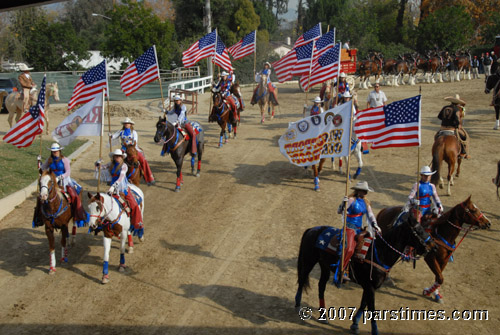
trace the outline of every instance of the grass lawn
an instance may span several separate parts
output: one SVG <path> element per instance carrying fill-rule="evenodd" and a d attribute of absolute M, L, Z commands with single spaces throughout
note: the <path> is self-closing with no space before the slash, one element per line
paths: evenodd
<path fill-rule="evenodd" d="M 0 142 L 0 199 L 8 195 L 22 189 L 30 184 L 38 178 L 37 161 L 37 157 L 40 151 L 40 142 L 38 138 L 30 147 L 20 149 L 10 144 Z M 62 150 L 63 156 L 68 156 L 87 141 L 81 140 L 76 140 Z M 52 140 L 44 140 L 42 143 L 42 161 L 44 162 L 48 157 L 50 153 L 48 149 L 53 142 Z"/>

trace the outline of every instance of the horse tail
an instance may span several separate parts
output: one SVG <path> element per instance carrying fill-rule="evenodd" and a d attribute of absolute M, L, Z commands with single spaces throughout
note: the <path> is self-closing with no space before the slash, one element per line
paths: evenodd
<path fill-rule="evenodd" d="M 305 291 L 310 288 L 309 277 L 309 272 L 305 271 L 305 265 L 307 250 L 307 241 L 308 233 L 310 232 L 311 228 L 304 231 L 302 238 L 300 246 L 297 266 L 298 282 L 299 286 L 302 286 Z"/>
<path fill-rule="evenodd" d="M 435 185 L 436 186 L 438 186 L 440 178 L 440 174 L 441 152 L 441 147 L 438 142 L 443 142 L 438 138 L 435 142 L 432 149 L 432 156 L 433 154 L 431 168 L 432 171 L 437 171 L 431 177 L 431 183 Z"/>

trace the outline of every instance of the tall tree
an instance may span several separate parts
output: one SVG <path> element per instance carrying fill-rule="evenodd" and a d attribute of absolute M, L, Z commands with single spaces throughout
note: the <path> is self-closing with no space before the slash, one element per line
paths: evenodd
<path fill-rule="evenodd" d="M 408 1 L 409 0 L 400 0 L 399 8 L 396 23 L 395 31 L 397 35 L 397 42 L 402 44 L 403 40 L 403 26 L 404 16 L 406 5 Z"/>

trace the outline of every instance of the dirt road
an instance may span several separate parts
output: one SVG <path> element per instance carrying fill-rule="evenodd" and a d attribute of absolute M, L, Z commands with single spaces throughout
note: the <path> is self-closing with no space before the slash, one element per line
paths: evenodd
<path fill-rule="evenodd" d="M 55 276 L 47 275 L 49 261 L 48 244 L 43 229 L 31 229 L 34 196 L 0 222 L 0 334 L 58 333 L 95 334 L 305 334 L 347 333 L 351 322 L 335 320 L 327 326 L 311 320 L 303 322 L 295 313 L 293 300 L 296 289 L 296 260 L 301 235 L 306 228 L 318 225 L 341 225 L 336 209 L 344 195 L 345 177 L 328 166 L 321 175 L 321 192 L 314 192 L 312 178 L 301 168 L 291 165 L 280 153 L 277 143 L 290 121 L 301 118 L 305 95 L 294 85 L 282 85 L 280 89 L 281 110 L 276 119 L 261 125 L 258 109 L 249 105 L 251 87 L 243 90 L 247 105 L 237 139 L 218 149 L 218 125 L 207 123 L 208 95 L 202 96 L 198 114 L 190 118 L 200 121 L 206 132 L 206 148 L 200 179 L 189 174 L 189 161 L 185 160 L 184 183 L 181 193 L 175 193 L 175 166 L 169 157 L 160 157 L 160 147 L 153 142 L 154 127 L 158 114 L 158 101 L 124 102 L 112 118 L 112 129 L 117 130 L 121 119 L 127 114 L 135 120 L 140 142 L 158 182 L 152 188 L 144 185 L 146 241 L 140 245 L 137 240 L 134 254 L 126 255 L 128 270 L 125 274 L 118 273 L 119 256 L 118 241 L 113 242 L 110 259 L 110 284 L 101 286 L 102 266 L 102 236 L 86 235 L 86 227 L 78 230 L 77 243 L 70 251 L 68 265 L 59 264 Z M 456 260 L 445 269 L 444 304 L 437 304 L 422 296 L 422 289 L 434 283 L 434 277 L 423 261 L 419 261 L 415 271 L 410 264 L 398 264 L 391 272 L 397 287 L 384 286 L 376 293 L 376 309 L 444 310 L 449 317 L 454 310 L 488 310 L 488 321 L 382 321 L 378 323 L 381 333 L 413 334 L 498 333 L 500 310 L 498 306 L 500 268 L 495 264 L 500 254 L 498 245 L 500 209 L 491 180 L 496 173 L 496 162 L 500 157 L 500 131 L 493 131 L 494 113 L 489 104 L 491 97 L 484 94 L 483 79 L 423 86 L 421 165 L 430 162 L 433 136 L 439 125 L 436 115 L 445 104 L 444 97 L 458 93 L 468 103 L 465 125 L 471 136 L 471 159 L 463 163 L 461 176 L 452 188 L 452 196 L 440 194 L 446 210 L 470 196 L 492 222 L 492 230 L 471 232 L 454 255 Z M 375 212 L 384 207 L 403 204 L 416 177 L 418 148 L 376 149 L 364 156 L 365 166 L 359 179 L 367 180 L 376 192 L 369 195 Z M 93 177 L 93 163 L 98 157 L 99 148 L 97 143 L 72 163 L 72 176 L 88 190 L 96 191 L 96 182 Z M 358 307 L 362 291 L 358 285 L 349 284 L 340 290 L 328 284 L 326 295 L 327 307 Z M 405 86 L 396 88 L 382 87 L 390 102 L 419 94 L 418 87 Z M 317 307 L 317 281 L 320 273 L 316 268 L 312 274 L 312 288 L 303 298 L 303 305 Z M 64 118 L 62 105 L 52 105 L 51 124 L 56 125 Z M 0 131 L 3 135 L 8 129 L 5 115 L 0 115 Z M 363 108 L 368 91 L 360 91 L 360 101 Z M 360 326 L 363 333 L 371 331 L 368 324 Z M 59 260 L 61 250 L 57 242 L 56 255 Z"/>

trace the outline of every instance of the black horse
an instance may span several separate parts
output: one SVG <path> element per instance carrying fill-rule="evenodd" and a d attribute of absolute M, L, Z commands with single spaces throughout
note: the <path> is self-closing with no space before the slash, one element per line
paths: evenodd
<path fill-rule="evenodd" d="M 391 268 L 402 255 L 406 246 L 413 246 L 418 254 L 424 254 L 435 247 L 429 235 L 413 216 L 408 215 L 400 225 L 376 238 L 369 248 L 363 261 L 353 258 L 349 265 L 349 278 L 363 287 L 363 293 L 360 307 L 355 315 L 350 329 L 355 334 L 359 333 L 358 325 L 366 307 L 374 316 L 375 306 L 375 290 L 381 286 Z M 298 290 L 295 298 L 296 310 L 300 308 L 303 289 L 309 288 L 309 274 L 318 261 L 321 268 L 321 276 L 318 284 L 320 304 L 320 308 L 325 308 L 324 291 L 332 269 L 329 265 L 338 264 L 340 256 L 327 252 L 316 247 L 320 234 L 328 228 L 328 225 L 306 229 L 302 237 L 298 260 Z M 372 334 L 378 334 L 377 321 L 371 320 Z"/>
<path fill-rule="evenodd" d="M 162 138 L 165 142 L 162 149 L 162 156 L 166 153 L 170 153 L 171 156 L 176 165 L 177 171 L 176 192 L 180 191 L 181 185 L 183 183 L 182 168 L 183 161 L 186 154 L 190 153 L 191 141 L 196 140 L 197 142 L 197 148 L 198 164 L 196 173 L 196 177 L 200 177 L 201 163 L 204 146 L 204 133 L 199 123 L 195 122 L 191 122 L 193 129 L 199 129 L 199 133 L 197 134 L 195 139 L 191 138 L 187 142 L 181 131 L 180 131 L 171 123 L 167 121 L 166 117 L 159 117 L 156 127 L 157 130 L 153 140 L 158 143 Z M 192 174 L 195 175 L 195 169 L 194 165 L 195 161 L 195 155 L 192 154 L 191 162 Z"/>
<path fill-rule="evenodd" d="M 495 129 L 499 129 L 500 106 L 500 74 L 497 72 L 487 77 L 485 81 L 486 83 L 485 89 L 485 93 L 488 94 L 493 90 L 493 94 L 492 103 L 495 109 L 496 117 L 496 124 L 494 128 Z"/>
<path fill-rule="evenodd" d="M 222 93 L 213 89 L 212 92 L 213 106 L 208 121 L 211 122 L 217 122 L 221 128 L 219 145 L 218 148 L 222 147 L 223 143 L 223 136 L 226 144 L 228 140 L 226 130 L 226 126 L 228 127 L 229 133 L 231 125 L 234 133 L 234 138 L 236 138 L 237 131 L 238 111 L 232 111 L 228 104 L 224 102 L 224 99 Z"/>

